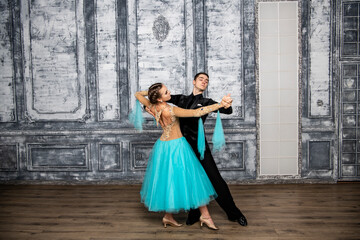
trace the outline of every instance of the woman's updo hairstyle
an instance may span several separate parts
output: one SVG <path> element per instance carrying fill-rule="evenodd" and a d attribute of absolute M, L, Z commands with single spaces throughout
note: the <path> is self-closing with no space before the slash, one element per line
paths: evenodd
<path fill-rule="evenodd" d="M 156 83 L 152 85 L 151 85 L 148 90 L 148 98 L 151 104 L 155 104 L 158 103 L 158 100 L 161 96 L 160 92 L 158 91 L 162 88 L 163 84 L 161 83 Z"/>

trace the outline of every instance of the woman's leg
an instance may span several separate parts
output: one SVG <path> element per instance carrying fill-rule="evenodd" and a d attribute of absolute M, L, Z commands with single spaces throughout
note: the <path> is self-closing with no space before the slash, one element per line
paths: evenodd
<path fill-rule="evenodd" d="M 199 209 L 201 213 L 200 220 L 201 226 L 202 226 L 204 222 L 210 229 L 216 230 L 218 229 L 215 225 L 212 219 L 208 210 L 207 206 L 206 205 L 204 206 L 199 207 Z"/>
<path fill-rule="evenodd" d="M 164 218 L 165 218 L 171 221 L 175 221 L 175 219 L 173 217 L 172 213 L 165 213 Z"/>
<path fill-rule="evenodd" d="M 205 218 L 211 218 L 210 214 L 206 205 L 204 206 L 199 207 L 200 213 L 201 211 L 201 216 L 203 216 Z"/>

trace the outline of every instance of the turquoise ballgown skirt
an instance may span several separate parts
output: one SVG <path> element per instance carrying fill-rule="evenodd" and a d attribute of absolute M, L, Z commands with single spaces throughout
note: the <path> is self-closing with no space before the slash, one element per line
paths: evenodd
<path fill-rule="evenodd" d="M 144 179 L 140 193 L 141 197 L 141 201 L 150 211 L 176 213 L 180 211 L 186 211 L 191 209 L 195 209 L 201 206 L 206 205 L 212 200 L 216 198 L 217 194 L 203 168 L 189 144 L 184 137 L 167 141 L 157 140 L 150 155 Z"/>

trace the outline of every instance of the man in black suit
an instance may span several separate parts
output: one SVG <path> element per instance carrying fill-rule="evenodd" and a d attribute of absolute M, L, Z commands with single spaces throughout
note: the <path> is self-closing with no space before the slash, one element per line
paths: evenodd
<path fill-rule="evenodd" d="M 247 220 L 240 210 L 236 207 L 229 189 L 226 183 L 220 174 L 212 155 L 207 141 L 205 140 L 206 147 L 204 157 L 204 159 L 200 161 L 215 189 L 218 195 L 216 200 L 220 206 L 226 213 L 230 221 L 235 221 L 243 226 L 247 226 Z M 181 95 L 171 95 L 171 98 L 168 102 L 185 109 L 194 109 L 216 103 L 215 101 L 209 98 L 204 98 L 202 94 L 207 88 L 209 81 L 209 77 L 207 73 L 201 72 L 196 74 L 193 81 L 193 91 L 189 96 Z M 180 125 L 182 133 L 193 149 L 199 159 L 201 158 L 197 148 L 198 122 L 199 118 L 192 117 L 194 118 L 180 118 Z M 199 221 L 200 213 L 199 209 L 193 209 L 189 212 L 186 224 L 191 225 Z M 229 105 L 223 108 L 219 109 L 220 113 L 231 114 L 232 112 L 231 101 Z M 205 123 L 207 115 L 201 117 Z"/>

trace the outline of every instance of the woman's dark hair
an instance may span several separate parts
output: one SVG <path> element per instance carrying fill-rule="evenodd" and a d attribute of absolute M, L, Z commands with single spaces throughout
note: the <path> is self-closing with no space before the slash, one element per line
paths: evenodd
<path fill-rule="evenodd" d="M 161 96 L 160 92 L 158 91 L 162 88 L 163 84 L 161 83 L 156 83 L 152 85 L 151 85 L 148 90 L 148 98 L 151 104 L 155 104 L 159 101 L 158 100 Z"/>

